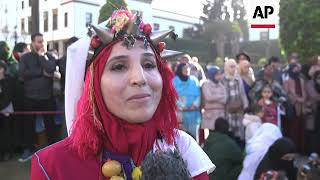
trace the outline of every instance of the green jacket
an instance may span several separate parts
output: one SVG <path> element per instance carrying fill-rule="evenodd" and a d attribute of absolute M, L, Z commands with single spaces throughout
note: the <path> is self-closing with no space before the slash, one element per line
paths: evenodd
<path fill-rule="evenodd" d="M 204 145 L 204 150 L 207 154 L 211 160 L 216 166 L 215 171 L 210 174 L 210 180 L 236 180 L 242 169 L 242 164 L 244 157 L 243 153 L 238 145 L 227 135 L 218 132 L 210 131 L 210 134 Z"/>
<path fill-rule="evenodd" d="M 19 77 L 18 76 L 18 72 L 19 64 L 17 60 L 15 60 L 11 55 L 8 60 L 7 58 L 7 73 L 10 77 L 15 78 Z"/>

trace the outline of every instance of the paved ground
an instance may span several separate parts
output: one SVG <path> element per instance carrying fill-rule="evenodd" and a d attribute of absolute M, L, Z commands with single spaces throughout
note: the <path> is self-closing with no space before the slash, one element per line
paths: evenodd
<path fill-rule="evenodd" d="M 29 176 L 30 168 L 31 161 L 25 162 L 26 163 L 21 163 L 17 161 L 18 158 L 16 157 L 9 161 L 5 162 L 0 162 L 0 179 L 3 180 L 29 180 Z"/>

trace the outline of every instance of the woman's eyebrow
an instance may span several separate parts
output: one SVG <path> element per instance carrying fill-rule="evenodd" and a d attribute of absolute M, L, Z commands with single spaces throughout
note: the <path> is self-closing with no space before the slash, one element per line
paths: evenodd
<path fill-rule="evenodd" d="M 114 61 L 119 60 L 128 59 L 128 56 L 126 55 L 120 55 L 118 56 L 112 57 L 112 58 L 108 60 L 107 64 L 108 64 Z"/>
<path fill-rule="evenodd" d="M 153 53 L 145 52 L 147 53 L 143 53 L 142 55 L 148 57 L 155 57 Z"/>

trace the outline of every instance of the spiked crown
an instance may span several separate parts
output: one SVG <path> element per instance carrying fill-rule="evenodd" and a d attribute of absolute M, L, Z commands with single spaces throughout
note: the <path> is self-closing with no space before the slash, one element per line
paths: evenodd
<path fill-rule="evenodd" d="M 97 49 L 108 44 L 114 40 L 122 38 L 123 40 L 123 45 L 127 46 L 127 48 L 131 48 L 134 44 L 137 39 L 143 40 L 146 49 L 151 43 L 156 49 L 162 58 L 166 58 L 177 55 L 181 54 L 181 52 L 170 50 L 165 49 L 166 44 L 162 41 L 168 36 L 175 40 L 176 40 L 177 36 L 174 32 L 174 30 L 166 30 L 162 31 L 152 32 L 152 28 L 150 24 L 146 24 L 142 21 L 141 17 L 138 13 L 133 14 L 128 10 L 121 9 L 114 11 L 111 17 L 105 22 L 101 23 L 107 25 L 104 27 L 94 25 L 90 25 L 88 35 L 92 37 L 91 44 L 91 49 Z"/>

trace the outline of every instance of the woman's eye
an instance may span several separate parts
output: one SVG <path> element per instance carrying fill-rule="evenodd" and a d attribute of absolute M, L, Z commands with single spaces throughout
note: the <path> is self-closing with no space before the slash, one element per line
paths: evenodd
<path fill-rule="evenodd" d="M 111 70 L 114 71 L 122 71 L 126 69 L 126 66 L 123 64 L 116 64 L 112 66 Z"/>
<path fill-rule="evenodd" d="M 152 63 L 146 63 L 142 66 L 146 69 L 151 69 L 149 70 L 156 68 L 156 65 Z"/>

